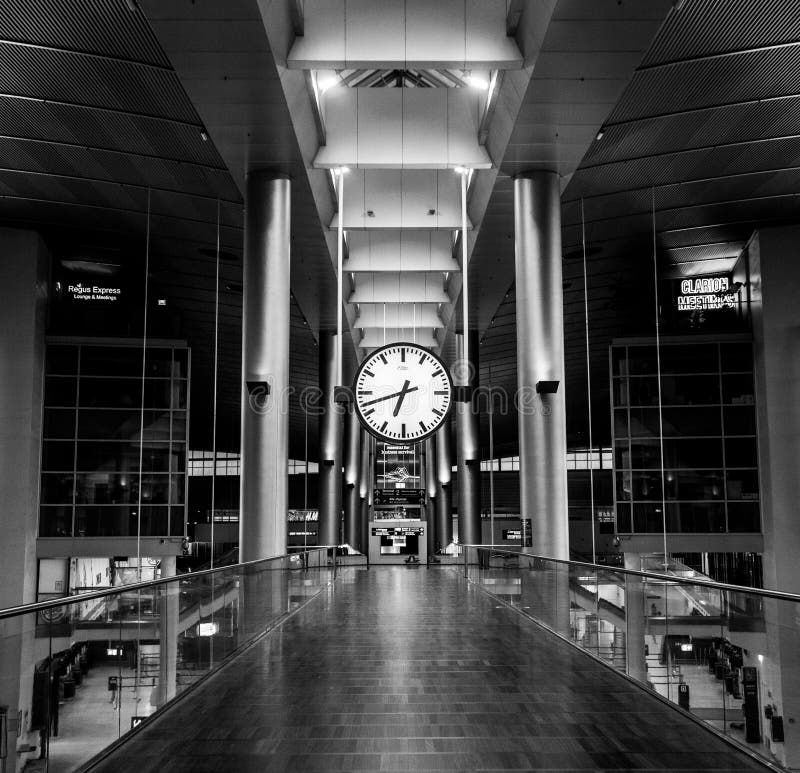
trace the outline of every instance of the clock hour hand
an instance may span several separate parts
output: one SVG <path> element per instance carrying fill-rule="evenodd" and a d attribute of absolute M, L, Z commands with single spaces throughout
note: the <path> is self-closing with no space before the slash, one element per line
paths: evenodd
<path fill-rule="evenodd" d="M 361 407 L 366 407 L 383 401 L 398 397 L 403 394 L 418 390 L 420 387 L 412 387 L 410 388 L 393 393 L 377 398 L 361 403 Z M 406 381 L 406 385 L 410 382 Z"/>
<path fill-rule="evenodd" d="M 398 393 L 398 399 L 397 403 L 393 412 L 393 416 L 397 417 L 406 394 L 411 391 L 414 391 L 417 387 L 412 388 L 414 389 L 409 389 L 410 381 L 406 380 L 404 384 L 400 393 Z"/>

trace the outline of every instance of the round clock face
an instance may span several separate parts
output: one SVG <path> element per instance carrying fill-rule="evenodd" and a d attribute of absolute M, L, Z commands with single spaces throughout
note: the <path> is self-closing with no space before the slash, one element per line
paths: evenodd
<path fill-rule="evenodd" d="M 427 349 L 412 343 L 396 343 L 377 349 L 361 363 L 354 381 L 355 404 L 360 420 L 367 430 L 380 439 L 393 443 L 417 442 L 433 434 L 444 423 L 452 403 L 452 381 L 443 362 Z"/>

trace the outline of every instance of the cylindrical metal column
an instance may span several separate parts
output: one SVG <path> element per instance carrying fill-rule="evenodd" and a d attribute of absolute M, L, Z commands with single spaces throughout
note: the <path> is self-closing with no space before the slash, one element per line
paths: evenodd
<path fill-rule="evenodd" d="M 359 550 L 361 541 L 360 526 L 361 504 L 361 490 L 360 485 L 361 463 L 360 457 L 362 428 L 355 408 L 351 406 L 346 416 L 344 478 L 344 529 L 343 542 L 350 545 L 354 549 Z"/>
<path fill-rule="evenodd" d="M 334 389 L 337 378 L 337 342 L 335 333 L 321 332 L 319 343 L 319 383 L 321 392 L 319 438 L 319 506 L 318 545 L 339 545 L 342 504 L 342 460 L 343 424 L 342 407 L 334 402 Z"/>
<path fill-rule="evenodd" d="M 515 240 L 518 381 L 517 406 L 519 419 L 521 517 L 531 519 L 532 549 L 535 553 L 561 559 L 569 559 L 567 499 L 563 307 L 559 177 L 556 172 L 534 171 L 515 178 Z"/>
<path fill-rule="evenodd" d="M 361 428 L 360 435 L 361 444 L 360 457 L 359 488 L 359 543 L 358 549 L 365 555 L 368 551 L 368 533 L 367 535 L 369 516 L 370 472 L 370 458 L 371 436 Z"/>
<path fill-rule="evenodd" d="M 453 374 L 456 387 L 463 387 L 464 393 L 459 400 L 458 394 L 455 404 L 458 477 L 458 519 L 460 544 L 482 544 L 480 502 L 480 454 L 479 417 L 477 411 L 477 401 L 472 401 L 472 391 L 478 384 L 478 335 L 469 335 L 468 352 L 464 348 L 465 335 L 456 335 L 456 366 Z"/>
<path fill-rule="evenodd" d="M 427 551 L 429 563 L 434 558 L 437 546 L 436 539 L 436 513 L 435 508 L 436 504 L 437 484 L 435 465 L 435 437 L 430 437 L 422 444 L 424 480 L 426 495 L 426 502 L 425 513 L 427 541 Z"/>
<path fill-rule="evenodd" d="M 290 293 L 290 180 L 270 172 L 253 171 L 247 177 L 245 231 L 242 364 L 241 469 L 240 562 L 280 555 L 286 553 L 288 494 L 288 417 Z"/>
<path fill-rule="evenodd" d="M 436 507 L 436 533 L 440 552 L 445 549 L 453 542 L 452 527 L 451 483 L 452 475 L 450 432 L 449 422 L 445 424 L 436 434 L 436 468 L 437 482 Z"/>

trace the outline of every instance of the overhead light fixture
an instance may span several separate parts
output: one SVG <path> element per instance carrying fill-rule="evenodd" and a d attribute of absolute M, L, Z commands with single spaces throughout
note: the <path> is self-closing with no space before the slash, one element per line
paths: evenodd
<path fill-rule="evenodd" d="M 603 139 L 605 132 L 605 131 L 602 127 L 597 133 L 596 137 L 596 141 L 599 141 Z"/>
<path fill-rule="evenodd" d="M 470 170 L 467 168 L 463 166 L 456 166 L 455 168 L 454 166 L 454 171 L 458 174 L 468 174 Z"/>
<path fill-rule="evenodd" d="M 317 87 L 321 94 L 323 94 L 329 89 L 340 84 L 342 79 L 334 72 L 317 76 Z"/>
<path fill-rule="evenodd" d="M 469 74 L 465 76 L 465 81 L 472 87 L 486 91 L 490 88 L 490 83 L 488 79 L 479 75 Z"/>
<path fill-rule="evenodd" d="M 685 4 L 686 0 L 673 0 L 673 9 L 676 11 L 681 11 L 683 8 Z"/>
<path fill-rule="evenodd" d="M 138 11 L 138 6 L 136 0 L 126 0 L 126 3 L 129 11 L 134 12 Z"/>
<path fill-rule="evenodd" d="M 350 168 L 346 166 L 340 166 L 334 168 L 331 170 L 334 175 L 337 175 L 349 173 Z"/>
<path fill-rule="evenodd" d="M 208 133 L 203 129 L 200 132 L 200 136 L 203 141 L 206 142 L 210 139 L 209 138 Z"/>

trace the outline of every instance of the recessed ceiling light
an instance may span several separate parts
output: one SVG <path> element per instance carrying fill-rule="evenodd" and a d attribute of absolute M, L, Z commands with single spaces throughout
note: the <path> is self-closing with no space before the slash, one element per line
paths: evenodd
<path fill-rule="evenodd" d="M 606 131 L 602 128 L 597 132 L 596 138 L 597 142 L 603 139 L 605 132 Z"/>
<path fill-rule="evenodd" d="M 488 79 L 482 76 L 469 74 L 465 77 L 465 81 L 471 86 L 483 90 L 488 90 L 490 85 Z"/>

